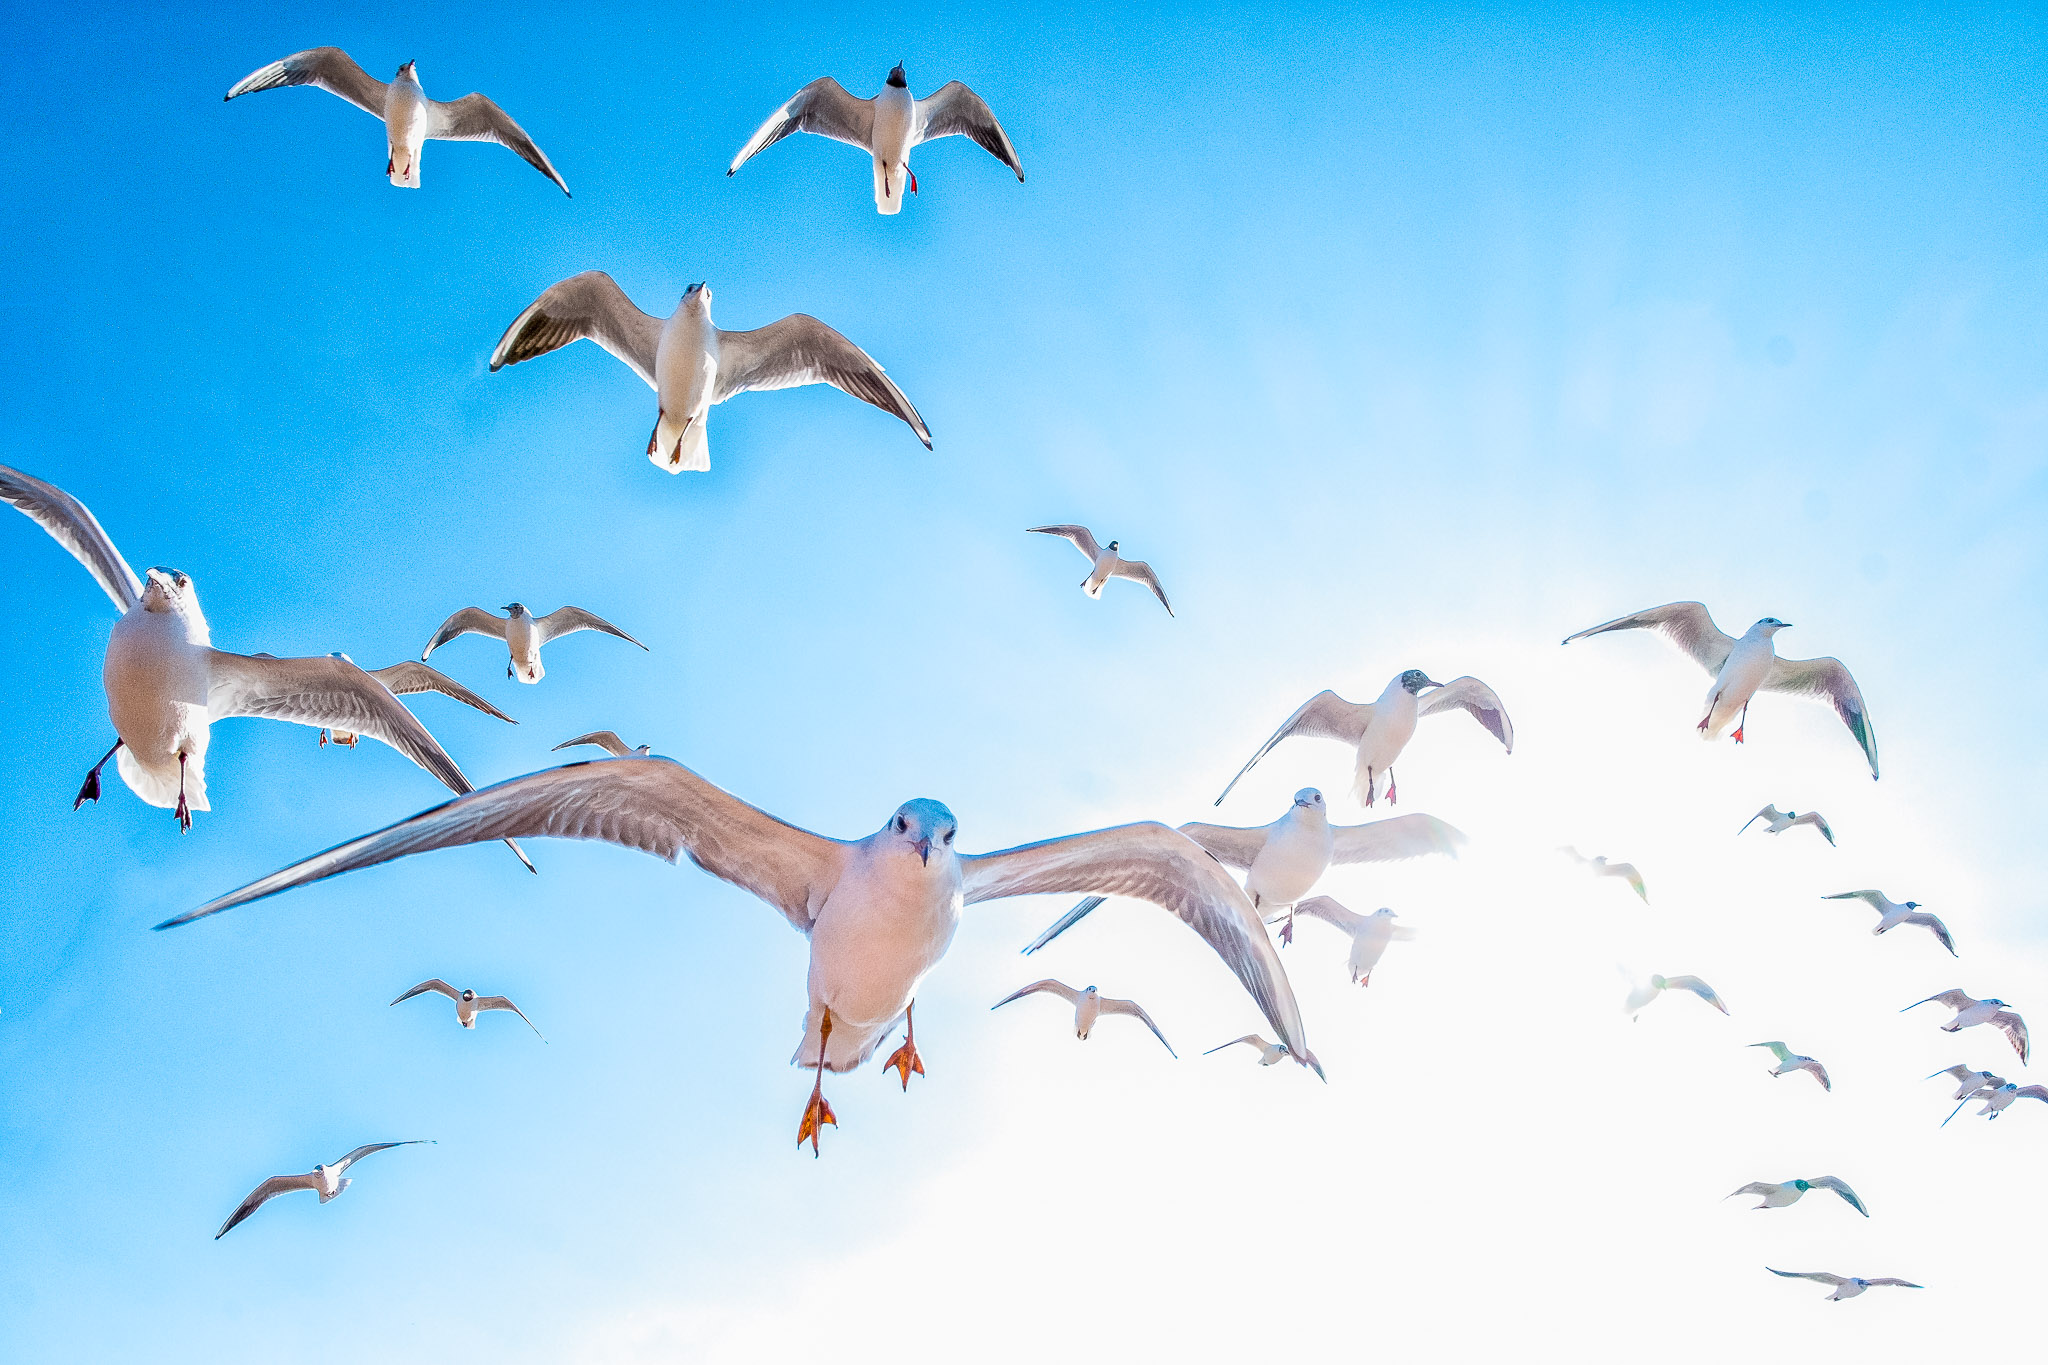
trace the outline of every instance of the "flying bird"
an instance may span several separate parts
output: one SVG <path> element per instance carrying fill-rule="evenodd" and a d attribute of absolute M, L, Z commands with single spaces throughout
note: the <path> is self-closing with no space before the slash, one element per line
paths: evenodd
<path fill-rule="evenodd" d="M 1202 1055 L 1211 1055 L 1240 1044 L 1248 1044 L 1259 1051 L 1258 1064 L 1262 1067 L 1270 1067 L 1289 1056 L 1289 1051 L 1284 1044 L 1270 1042 L 1258 1034 L 1248 1034 L 1208 1050 Z"/>
<path fill-rule="evenodd" d="M 1558 851 L 1572 859 L 1595 877 L 1613 877 L 1625 880 L 1647 905 L 1648 901 L 1644 880 L 1634 864 L 1610 862 L 1604 855 L 1589 858 L 1581 854 L 1573 846 L 1563 846 Z"/>
<path fill-rule="evenodd" d="M 509 615 L 503 619 L 475 606 L 462 608 L 445 620 L 420 654 L 423 662 L 437 648 L 464 634 L 479 634 L 504 641 L 508 648 L 507 678 L 534 685 L 546 674 L 539 655 L 545 642 L 582 631 L 599 631 L 627 641 L 645 650 L 646 646 L 619 628 L 580 607 L 566 606 L 536 618 L 522 603 L 514 602 L 503 608 Z"/>
<path fill-rule="evenodd" d="M 1339 740 L 1356 747 L 1355 796 L 1367 807 L 1372 806 L 1382 776 L 1389 804 L 1398 801 L 1393 766 L 1412 736 L 1419 718 L 1461 708 L 1473 716 L 1512 753 L 1514 730 L 1496 693 L 1480 680 L 1465 675 L 1447 684 L 1436 683 L 1423 670 L 1409 669 L 1392 680 L 1375 702 L 1355 705 L 1327 689 L 1315 695 L 1294 712 L 1231 780 L 1214 804 L 1219 806 L 1239 780 L 1283 739 L 1296 736 Z M 1418 696 L 1424 688 L 1434 689 L 1426 698 Z"/>
<path fill-rule="evenodd" d="M 1903 1009 L 1902 1013 L 1926 1003 L 1941 1003 L 1956 1013 L 1949 1023 L 1940 1026 L 1943 1032 L 1953 1033 L 1968 1027 L 1990 1024 L 2005 1034 L 2024 1066 L 2029 1058 L 2029 1035 L 2023 1018 L 1999 998 L 1974 999 L 1958 987 L 1916 1002 Z"/>
<path fill-rule="evenodd" d="M 2022 1087 L 2010 1081 L 1996 1086 L 1989 1086 L 1962 1098 L 1955 1111 L 1943 1122 L 1943 1126 L 1972 1099 L 1984 1100 L 1984 1107 L 1978 1111 L 1978 1116 L 1995 1119 L 2019 1098 L 2031 1098 L 2048 1103 L 2048 1088 L 2038 1084 Z"/>
<path fill-rule="evenodd" d="M 432 668 L 416 661 L 403 661 L 384 668 L 366 671 L 395 695 L 408 695 L 429 692 L 439 693 L 508 723 L 518 723 L 477 694 Z M 320 731 L 320 743 L 322 747 L 331 742 L 342 747 L 355 748 L 360 736 L 347 730 L 329 727 Z M 346 654 L 334 654 L 338 658 L 349 660 Z"/>
<path fill-rule="evenodd" d="M 531 359 L 581 339 L 591 339 L 635 371 L 658 395 L 658 416 L 645 453 L 654 464 L 671 473 L 709 470 L 708 408 L 741 393 L 827 383 L 908 423 L 928 450 L 932 445 L 929 430 L 908 399 L 871 357 L 836 330 L 801 312 L 751 331 L 725 331 L 712 324 L 712 292 L 704 282 L 691 284 L 666 320 L 640 311 L 605 272 L 592 270 L 573 276 L 547 289 L 512 321 L 490 357 L 491 371 Z"/>
<path fill-rule="evenodd" d="M 1769 1041 L 1747 1046 L 1769 1048 L 1779 1063 L 1769 1074 L 1774 1077 L 1782 1076 L 1790 1071 L 1807 1071 L 1822 1085 L 1824 1091 L 1831 1091 L 1831 1080 L 1824 1066 L 1813 1058 L 1793 1053 L 1782 1041 Z"/>
<path fill-rule="evenodd" d="M 1767 821 L 1767 833 L 1776 835 L 1799 826 L 1811 826 L 1824 836 L 1832 847 L 1836 842 L 1829 824 L 1819 812 L 1810 810 L 1803 814 L 1790 811 L 1779 811 L 1774 804 L 1767 804 L 1742 827 L 1738 834 L 1745 832 L 1757 820 Z"/>
<path fill-rule="evenodd" d="M 0 497 L 36 522 L 86 568 L 122 615 L 112 629 L 102 672 L 116 742 L 88 773 L 73 808 L 100 797 L 100 772 L 111 759 L 130 790 L 150 805 L 173 810 L 182 830 L 190 830 L 192 812 L 210 810 L 204 778 L 211 723 L 238 715 L 269 718 L 375 738 L 400 752 L 458 794 L 473 788 L 450 757 L 388 687 L 342 656 L 282 658 L 267 654 L 241 655 L 214 649 L 193 581 L 179 570 L 154 566 L 139 580 L 89 510 L 68 493 L 20 471 L 0 465 Z"/>
<path fill-rule="evenodd" d="M 1826 895 L 1821 898 L 1830 900 L 1855 899 L 1864 901 L 1880 915 L 1879 923 L 1872 931 L 1873 935 L 1881 935 L 1902 924 L 1926 927 L 1953 956 L 1958 956 L 1950 932 L 1939 918 L 1931 914 L 1918 912 L 1920 903 L 1912 901 L 1897 903 L 1890 901 L 1881 891 L 1865 889 Z"/>
<path fill-rule="evenodd" d="M 1329 896 L 1318 896 L 1300 903 L 1293 908 L 1297 915 L 1324 921 L 1352 938 L 1352 946 L 1348 963 L 1352 981 L 1362 987 L 1369 986 L 1369 977 L 1391 942 L 1413 940 L 1415 931 L 1394 923 L 1396 912 L 1384 906 L 1370 915 L 1357 915 Z"/>
<path fill-rule="evenodd" d="M 639 756 L 644 757 L 651 753 L 651 745 L 645 745 L 629 748 L 614 731 L 604 730 L 578 736 L 553 747 L 553 751 L 587 745 L 602 748 L 615 757 Z"/>
<path fill-rule="evenodd" d="M 258 1185 L 234 1211 L 216 1234 L 217 1240 L 245 1220 L 266 1202 L 279 1195 L 301 1190 L 316 1191 L 322 1205 L 337 1197 L 354 1181 L 343 1174 L 355 1163 L 368 1155 L 400 1146 L 431 1143 L 435 1140 L 408 1140 L 360 1145 L 333 1163 L 316 1164 L 312 1171 L 306 1174 L 273 1176 Z"/>
<path fill-rule="evenodd" d="M 420 983 L 389 1003 L 394 1006 L 424 993 L 439 994 L 454 1002 L 459 1025 L 465 1029 L 475 1029 L 477 1014 L 487 1011 L 509 1011 L 519 1015 L 545 1044 L 544 1036 L 518 1006 L 502 995 L 480 996 L 471 988 L 458 990 L 438 977 Z"/>
<path fill-rule="evenodd" d="M 674 861 L 682 856 L 771 905 L 811 941 L 805 1033 L 791 1062 L 818 1071 L 798 1132 L 816 1150 L 819 1127 L 837 1121 L 822 1096 L 822 1074 L 857 1068 L 900 1020 L 907 1037 L 885 1065 L 899 1068 L 904 1085 L 919 1066 L 911 1010 L 919 983 L 947 952 L 964 906 L 1017 895 L 1080 892 L 1137 897 L 1170 910 L 1209 943 L 1240 980 L 1299 1064 L 1317 1068 L 1285 970 L 1256 912 L 1233 880 L 1190 839 L 1160 824 L 1141 823 L 1057 838 L 981 856 L 956 852 L 957 819 L 943 803 L 923 798 L 903 803 L 877 832 L 856 840 L 828 839 L 789 825 L 741 801 L 672 760 L 648 756 L 568 765 L 515 778 L 313 856 L 158 926 L 167 929 L 303 884 L 411 854 L 490 839 L 531 835 L 604 840 Z"/>
<path fill-rule="evenodd" d="M 1099 544 L 1088 527 L 1062 524 L 1027 528 L 1028 532 L 1059 536 L 1073 544 L 1091 564 L 1091 571 L 1079 586 L 1091 598 L 1099 599 L 1103 586 L 1110 578 L 1121 577 L 1148 587 L 1172 617 L 1174 613 L 1153 569 L 1145 561 L 1123 559 L 1118 552 L 1120 542 L 1113 540 L 1105 547 Z"/>
<path fill-rule="evenodd" d="M 1101 996 L 1093 984 L 1079 991 L 1053 979 L 1044 979 L 1021 988 L 992 1006 L 993 1010 L 1030 995 L 1042 993 L 1058 996 L 1074 1007 L 1076 1038 L 1086 1040 L 1099 1017 L 1104 1014 L 1128 1015 L 1142 1021 L 1177 1060 L 1177 1055 L 1146 1011 L 1133 1000 Z"/>
<path fill-rule="evenodd" d="M 1929 1075 L 1925 1080 L 1946 1074 L 1960 1083 L 1951 1099 L 1966 1100 L 1982 1090 L 1995 1089 L 2006 1084 L 2005 1078 L 1983 1070 L 1971 1070 L 1964 1064 L 1958 1064 Z"/>
<path fill-rule="evenodd" d="M 1797 1202 L 1811 1189 L 1830 1190 L 1868 1219 L 1869 1213 L 1861 1200 L 1847 1184 L 1833 1175 L 1810 1179 L 1796 1179 L 1785 1183 L 1752 1182 L 1731 1193 L 1726 1199 L 1751 1194 L 1759 1195 L 1762 1201 L 1753 1208 L 1759 1209 L 1787 1207 Z"/>
<path fill-rule="evenodd" d="M 1698 728 L 1703 739 L 1716 739 L 1734 723 L 1734 740 L 1743 742 L 1748 706 L 1758 692 L 1790 693 L 1830 703 L 1864 751 L 1874 780 L 1878 777 L 1877 746 L 1860 690 L 1847 669 L 1835 658 L 1795 660 L 1776 657 L 1773 636 L 1789 624 L 1771 616 L 1759 620 L 1738 640 L 1717 629 L 1705 607 L 1697 602 L 1679 602 L 1642 611 L 1569 635 L 1563 644 L 1613 630 L 1654 629 L 1714 676 Z"/>
<path fill-rule="evenodd" d="M 1807 1279 L 1835 1287 L 1835 1292 L 1825 1297 L 1827 1301 L 1838 1301 L 1858 1296 L 1870 1287 L 1901 1287 L 1919 1289 L 1924 1286 L 1901 1279 L 1888 1277 L 1871 1279 L 1841 1276 L 1826 1272 L 1787 1272 L 1766 1266 L 1769 1272 L 1782 1277 Z"/>
<path fill-rule="evenodd" d="M 1727 1007 L 1712 987 L 1696 976 L 1682 975 L 1668 978 L 1653 974 L 1645 982 L 1634 987 L 1627 998 L 1624 1008 L 1632 1017 L 1638 1015 L 1648 1005 L 1668 990 L 1680 990 L 1692 993 L 1725 1015 L 1729 1014 Z"/>
<path fill-rule="evenodd" d="M 503 109 L 479 92 L 446 103 L 427 98 L 418 80 L 415 61 L 405 62 L 388 85 L 372 78 L 339 47 L 307 49 L 260 68 L 233 85 L 223 99 L 286 86 L 313 85 L 339 96 L 387 124 L 388 155 L 386 174 L 394 186 L 417 188 L 420 184 L 420 156 L 425 140 L 479 141 L 494 142 L 510 149 L 569 194 L 568 186 L 543 152 Z"/>
<path fill-rule="evenodd" d="M 872 155 L 877 213 L 893 215 L 901 210 L 906 182 L 910 193 L 917 193 L 916 177 L 907 164 L 910 151 L 918 144 L 953 135 L 966 135 L 1011 169 L 1021 184 L 1025 178 L 1017 152 L 986 103 L 963 83 L 952 80 L 924 101 L 911 96 L 902 63 L 891 68 L 884 89 L 872 99 L 856 98 L 830 76 L 812 81 L 769 117 L 736 155 L 726 173 L 731 177 L 749 158 L 794 132 L 808 132 L 859 147 Z"/>

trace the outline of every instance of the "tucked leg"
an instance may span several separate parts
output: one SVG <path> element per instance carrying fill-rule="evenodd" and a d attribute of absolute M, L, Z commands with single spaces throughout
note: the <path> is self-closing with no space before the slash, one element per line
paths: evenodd
<path fill-rule="evenodd" d="M 74 802 L 74 811 L 78 809 L 88 800 L 95 801 L 99 799 L 101 792 L 99 775 L 106 763 L 114 758 L 117 751 L 122 747 L 123 741 L 118 738 L 114 744 L 89 772 Z"/>
<path fill-rule="evenodd" d="M 914 1043 L 914 1000 L 906 1009 L 906 1036 L 904 1042 L 885 1062 L 884 1070 L 896 1069 L 899 1073 L 903 1089 L 907 1092 L 909 1076 L 913 1073 L 923 1076 L 925 1071 Z"/>
<path fill-rule="evenodd" d="M 823 1009 L 820 1025 L 820 1044 L 813 1092 L 802 1115 L 797 1142 L 800 1147 L 805 1140 L 811 1141 L 814 1149 L 814 1158 L 819 1155 L 819 1138 L 822 1123 L 837 1126 L 836 1117 L 822 1095 L 822 1078 L 831 1028 L 830 1012 L 828 1007 Z"/>

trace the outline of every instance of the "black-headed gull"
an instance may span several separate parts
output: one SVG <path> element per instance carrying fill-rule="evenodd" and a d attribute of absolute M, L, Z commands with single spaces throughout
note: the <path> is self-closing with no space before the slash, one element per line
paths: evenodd
<path fill-rule="evenodd" d="M 651 754 L 651 745 L 628 747 L 615 731 L 604 730 L 580 735 L 553 747 L 553 751 L 588 745 L 601 748 L 614 757 L 645 756 Z"/>
<path fill-rule="evenodd" d="M 569 194 L 567 185 L 543 152 L 504 110 L 479 92 L 446 103 L 427 98 L 419 83 L 414 60 L 401 66 L 390 84 L 375 80 L 339 47 L 320 47 L 299 52 L 254 71 L 233 86 L 223 99 L 275 88 L 310 84 L 335 94 L 383 121 L 387 128 L 388 157 L 386 173 L 394 186 L 417 188 L 420 184 L 420 155 L 425 140 L 489 141 L 508 147 Z"/>
<path fill-rule="evenodd" d="M 1818 1189 L 1833 1192 L 1867 1219 L 1871 1215 L 1851 1187 L 1837 1177 L 1824 1176 L 1810 1179 L 1795 1179 L 1784 1183 L 1752 1182 L 1732 1192 L 1727 1198 L 1753 1194 L 1760 1196 L 1761 1202 L 1754 1209 L 1772 1209 L 1786 1207 L 1796 1203 L 1810 1190 Z"/>
<path fill-rule="evenodd" d="M 502 995 L 480 996 L 472 989 L 464 988 L 459 990 L 438 977 L 417 984 L 389 1003 L 394 1006 L 425 993 L 436 993 L 454 1002 L 458 1023 L 462 1028 L 474 1030 L 478 1013 L 489 1011 L 509 1011 L 519 1015 L 545 1044 L 545 1037 L 517 1005 Z"/>
<path fill-rule="evenodd" d="M 1943 1032 L 1954 1033 L 1964 1028 L 1987 1024 L 1997 1027 L 2007 1037 L 2023 1064 L 2027 1063 L 2029 1055 L 2029 1035 L 2023 1018 L 2000 998 L 1975 999 L 1959 988 L 1954 988 L 1906 1006 L 1901 1013 L 1927 1003 L 1941 1003 L 1955 1012 L 1955 1018 L 1941 1026 Z"/>
<path fill-rule="evenodd" d="M 1259 1052 L 1258 1063 L 1261 1067 L 1270 1067 L 1289 1056 L 1288 1048 L 1283 1044 L 1270 1042 L 1260 1034 L 1247 1034 L 1206 1051 L 1203 1055 L 1211 1055 L 1240 1044 L 1248 1044 Z"/>
<path fill-rule="evenodd" d="M 960 854 L 953 845 L 959 822 L 945 805 L 925 798 L 904 802 L 878 832 L 849 842 L 812 834 L 759 811 L 667 758 L 606 758 L 520 776 L 314 856 L 157 926 L 168 929 L 300 885 L 416 853 L 497 838 L 543 836 L 604 840 L 674 861 L 682 856 L 769 903 L 810 940 L 809 1007 L 794 1063 L 819 1070 L 798 1134 L 816 1149 L 819 1124 L 836 1122 L 822 1096 L 822 1073 L 859 1067 L 899 1020 L 906 1026 L 906 1041 L 889 1060 L 906 1082 L 918 1065 L 910 1014 L 920 980 L 946 954 L 964 906 L 1017 895 L 1082 892 L 1141 898 L 1173 912 L 1206 940 L 1236 975 L 1299 1063 L 1319 1069 L 1277 951 L 1241 889 L 1198 845 L 1165 825 L 1141 823 L 1063 837 L 983 855 Z"/>
<path fill-rule="evenodd" d="M 1351 911 L 1329 896 L 1319 896 L 1302 901 L 1293 908 L 1296 915 L 1324 921 L 1348 935 L 1352 942 L 1348 965 L 1353 982 L 1362 987 L 1369 986 L 1370 976 L 1391 942 L 1413 940 L 1414 930 L 1395 924 L 1396 912 L 1384 906 L 1370 915 L 1361 915 Z"/>
<path fill-rule="evenodd" d="M 509 614 L 502 618 L 475 606 L 462 608 L 445 620 L 421 652 L 422 662 L 436 649 L 464 634 L 479 634 L 504 641 L 508 648 L 507 677 L 530 685 L 538 682 L 545 674 L 540 651 L 545 642 L 582 631 L 598 631 L 635 644 L 644 650 L 648 647 L 617 627 L 581 607 L 565 606 L 538 618 L 520 602 L 512 602 L 502 609 Z"/>
<path fill-rule="evenodd" d="M 872 99 L 858 99 L 831 77 L 822 77 L 806 85 L 763 123 L 730 163 L 728 177 L 753 156 L 793 132 L 809 132 L 868 150 L 873 162 L 875 204 L 879 213 L 893 215 L 901 210 L 906 183 L 910 193 L 917 193 L 917 181 L 908 166 L 908 155 L 916 145 L 952 135 L 967 135 L 1011 169 L 1022 184 L 1025 175 L 1014 147 L 986 103 L 963 83 L 953 80 L 924 100 L 913 98 L 901 62 L 890 70 L 884 89 Z"/>
<path fill-rule="evenodd" d="M 1892 902 L 1879 890 L 1864 889 L 1822 896 L 1827 900 L 1854 899 L 1863 901 L 1880 914 L 1880 920 L 1872 931 L 1873 935 L 1881 935 L 1901 925 L 1913 925 L 1927 928 L 1940 943 L 1954 956 L 1958 956 L 1951 934 L 1941 920 L 1932 914 L 1919 912 L 1920 903 L 1912 901 L 1901 903 Z"/>
<path fill-rule="evenodd" d="M 1864 750 L 1874 781 L 1878 776 L 1877 746 L 1860 690 L 1847 669 L 1835 658 L 1795 660 L 1776 657 L 1773 636 L 1789 624 L 1771 616 L 1759 620 L 1737 640 L 1716 628 L 1706 608 L 1698 602 L 1677 602 L 1639 612 L 1569 635 L 1563 645 L 1611 630 L 1654 629 L 1714 676 L 1698 728 L 1703 739 L 1717 739 L 1733 724 L 1735 742 L 1743 742 L 1748 706 L 1758 692 L 1790 693 L 1829 703 Z"/>
<path fill-rule="evenodd" d="M 1769 1048 L 1779 1064 L 1767 1074 L 1777 1078 L 1791 1071 L 1806 1071 L 1820 1083 L 1825 1091 L 1831 1091 L 1831 1080 L 1824 1066 L 1814 1058 L 1794 1053 L 1781 1041 L 1768 1041 L 1747 1046 Z"/>
<path fill-rule="evenodd" d="M 1833 846 L 1836 842 L 1829 824 L 1819 812 L 1810 810 L 1802 814 L 1791 811 L 1779 811 L 1774 804 L 1767 804 L 1739 830 L 1738 835 L 1744 832 L 1757 820 L 1767 821 L 1766 833 L 1776 835 L 1800 826 L 1814 827 Z"/>
<path fill-rule="evenodd" d="M 1898 1278 L 1886 1277 L 1869 1279 L 1842 1276 L 1826 1272 L 1786 1272 L 1766 1266 L 1770 1273 L 1781 1277 L 1806 1279 L 1834 1287 L 1834 1292 L 1826 1297 L 1826 1301 L 1838 1301 L 1856 1297 L 1872 1287 L 1901 1287 L 1919 1289 L 1924 1286 Z"/>
<path fill-rule="evenodd" d="M 1214 802 L 1218 807 L 1247 772 L 1280 742 L 1289 737 L 1331 738 L 1356 747 L 1354 794 L 1365 806 L 1372 806 L 1382 778 L 1388 802 L 1398 801 L 1393 766 L 1412 736 L 1419 718 L 1455 709 L 1467 711 L 1512 752 L 1514 730 L 1499 699 L 1489 686 L 1468 675 L 1446 684 L 1436 683 L 1423 670 L 1409 669 L 1393 679 L 1374 703 L 1354 704 L 1326 689 L 1307 701 L 1257 750 Z M 1426 688 L 1433 689 L 1426 697 L 1418 695 Z"/>
<path fill-rule="evenodd" d="M 1946 1074 L 1960 1083 L 1951 1098 L 1964 1101 L 1981 1090 L 1998 1088 L 2006 1083 L 2005 1078 L 1984 1070 L 1972 1070 L 1965 1064 L 1958 1064 L 1929 1075 L 1925 1080 Z"/>
<path fill-rule="evenodd" d="M 645 454 L 668 473 L 709 470 L 708 409 L 738 394 L 826 383 L 905 421 L 927 448 L 933 446 L 929 430 L 906 396 L 867 353 L 820 320 L 800 312 L 749 332 L 716 328 L 711 317 L 712 290 L 704 283 L 691 284 L 666 320 L 640 311 L 604 271 L 583 272 L 549 288 L 515 318 L 490 356 L 491 371 L 526 361 L 581 339 L 591 339 L 635 371 L 657 393 L 658 414 Z"/>
<path fill-rule="evenodd" d="M 1075 1009 L 1074 1023 L 1076 1038 L 1086 1041 L 1099 1017 L 1105 1014 L 1122 1014 L 1136 1018 L 1145 1024 L 1177 1060 L 1177 1055 L 1146 1011 L 1133 1000 L 1102 996 L 1094 985 L 1078 990 L 1054 979 L 1043 979 L 1021 988 L 992 1005 L 992 1010 L 1034 994 L 1051 994 L 1063 999 Z"/>
<path fill-rule="evenodd" d="M 1624 862 L 1612 862 L 1604 855 L 1588 858 L 1572 846 L 1562 846 L 1558 851 L 1575 861 L 1591 875 L 1597 877 L 1610 877 L 1622 879 L 1635 891 L 1644 903 L 1648 903 L 1646 885 L 1639 871 L 1633 864 Z"/>
<path fill-rule="evenodd" d="M 2027 1098 L 2048 1102 L 2048 1088 L 2038 1084 L 2021 1087 L 2011 1081 L 1993 1086 L 1987 1086 L 1964 1097 L 1949 1117 L 1950 1119 L 1972 1100 L 1983 1100 L 1984 1106 L 1976 1115 L 1994 1120 L 2018 1099 Z M 1949 1121 L 1945 1119 L 1942 1127 Z"/>
<path fill-rule="evenodd" d="M 1121 577 L 1147 586 L 1172 617 L 1174 613 L 1154 570 L 1145 561 L 1124 559 L 1118 552 L 1120 542 L 1113 540 L 1105 547 L 1099 544 L 1089 528 L 1080 525 L 1060 524 L 1027 528 L 1028 532 L 1053 535 L 1066 539 L 1076 547 L 1091 564 L 1091 571 L 1079 586 L 1091 598 L 1099 598 L 1104 585 L 1111 577 Z"/>
<path fill-rule="evenodd" d="M 1668 977 L 1652 974 L 1649 978 L 1632 989 L 1624 1004 L 1625 1011 L 1633 1017 L 1668 990 L 1677 990 L 1692 993 L 1725 1015 L 1729 1014 L 1728 1008 L 1711 986 L 1697 976 L 1683 975 Z"/>
<path fill-rule="evenodd" d="M 215 1235 L 217 1240 L 245 1220 L 266 1202 L 279 1195 L 302 1190 L 317 1192 L 323 1205 L 336 1197 L 353 1182 L 344 1174 L 353 1164 L 371 1154 L 401 1146 L 431 1143 L 435 1140 L 407 1140 L 360 1145 L 333 1163 L 318 1164 L 306 1174 L 272 1176 L 259 1184 L 239 1205 Z"/>
<path fill-rule="evenodd" d="M 118 738 L 88 774 L 73 807 L 100 796 L 100 771 L 110 758 L 130 789 L 148 804 L 173 810 L 182 829 L 190 829 L 192 811 L 208 811 L 204 763 L 212 722 L 237 715 L 270 718 L 377 739 L 402 753 L 458 794 L 473 788 L 445 751 L 387 687 L 343 656 L 281 658 L 268 654 L 240 655 L 214 649 L 194 585 L 186 573 L 154 566 L 139 580 L 87 507 L 52 484 L 0 465 L 0 497 L 36 522 L 85 566 L 122 614 L 112 629 L 102 672 L 109 714 Z"/>
<path fill-rule="evenodd" d="M 477 694 L 423 663 L 407 660 L 385 668 L 365 670 L 395 695 L 410 695 L 432 692 L 444 695 L 505 722 L 515 724 L 514 720 Z M 320 731 L 320 743 L 323 747 L 330 742 L 345 748 L 354 748 L 360 736 L 346 730 L 329 727 Z M 346 661 L 347 654 L 335 654 Z"/>

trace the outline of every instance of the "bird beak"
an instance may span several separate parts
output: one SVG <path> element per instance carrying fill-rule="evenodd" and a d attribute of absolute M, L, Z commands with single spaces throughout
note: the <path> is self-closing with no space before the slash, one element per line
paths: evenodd
<path fill-rule="evenodd" d="M 1425 687 L 1440 688 L 1446 684 L 1429 679 L 1425 677 L 1424 682 Z"/>
<path fill-rule="evenodd" d="M 917 841 L 914 846 L 920 857 L 921 864 L 928 865 L 931 842 L 928 837 Z"/>

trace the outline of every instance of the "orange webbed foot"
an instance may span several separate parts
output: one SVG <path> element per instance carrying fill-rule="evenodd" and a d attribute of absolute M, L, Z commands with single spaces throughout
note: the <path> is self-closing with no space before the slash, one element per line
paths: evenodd
<path fill-rule="evenodd" d="M 1742 728 L 1738 727 L 1733 734 L 1733 739 L 1735 743 L 1740 744 L 1744 742 L 1744 732 Z"/>
<path fill-rule="evenodd" d="M 895 1070 L 899 1074 L 903 1090 L 907 1092 L 909 1078 L 914 1073 L 920 1076 L 926 1075 L 919 1053 L 907 1037 L 905 1042 L 884 1062 L 884 1071 Z"/>
<path fill-rule="evenodd" d="M 797 1140 L 799 1148 L 807 1139 L 813 1145 L 814 1157 L 819 1155 L 819 1137 L 822 1125 L 827 1124 L 837 1127 L 836 1117 L 829 1104 L 820 1093 L 814 1093 L 807 1104 L 801 1120 Z"/>

